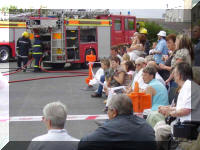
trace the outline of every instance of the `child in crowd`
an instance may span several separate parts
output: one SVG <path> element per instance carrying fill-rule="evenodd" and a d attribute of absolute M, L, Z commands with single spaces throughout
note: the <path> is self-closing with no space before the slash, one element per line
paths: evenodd
<path fill-rule="evenodd" d="M 149 51 L 149 55 L 153 55 L 153 51 L 154 52 L 157 45 L 157 42 L 153 42 L 152 47 L 153 48 Z"/>
<path fill-rule="evenodd" d="M 127 61 L 123 64 L 122 64 L 124 68 L 124 69 L 128 75 L 129 77 L 129 79 L 131 82 L 134 76 L 135 70 L 135 66 L 133 62 L 131 61 Z"/>
<path fill-rule="evenodd" d="M 122 62 L 121 63 L 123 64 L 128 61 L 130 61 L 130 56 L 126 53 L 125 53 L 122 58 Z"/>

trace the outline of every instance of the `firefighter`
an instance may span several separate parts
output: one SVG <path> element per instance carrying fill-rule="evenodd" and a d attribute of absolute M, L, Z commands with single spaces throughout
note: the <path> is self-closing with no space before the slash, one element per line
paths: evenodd
<path fill-rule="evenodd" d="M 29 51 L 31 47 L 31 40 L 29 38 L 29 33 L 25 31 L 25 32 L 22 33 L 22 37 L 20 37 L 17 41 L 17 48 L 16 46 L 17 52 L 16 50 L 17 58 L 17 63 L 18 69 L 16 70 L 23 69 L 24 72 L 26 72 L 27 65 L 28 59 Z M 21 67 L 22 61 L 23 63 L 23 67 Z"/>
<path fill-rule="evenodd" d="M 34 71 L 35 72 L 39 72 L 40 71 L 40 67 L 38 66 L 41 64 L 39 64 L 41 60 L 43 53 L 43 48 L 42 43 L 40 39 L 40 35 L 35 35 L 35 40 L 33 46 L 32 55 L 35 60 Z"/>

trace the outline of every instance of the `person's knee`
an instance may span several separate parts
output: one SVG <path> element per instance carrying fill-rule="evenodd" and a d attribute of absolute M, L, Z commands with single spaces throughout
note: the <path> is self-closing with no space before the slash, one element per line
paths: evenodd
<path fill-rule="evenodd" d="M 158 126 L 155 131 L 156 140 L 159 141 L 167 141 L 168 140 L 171 133 L 170 127 L 169 129 L 167 126 Z"/>

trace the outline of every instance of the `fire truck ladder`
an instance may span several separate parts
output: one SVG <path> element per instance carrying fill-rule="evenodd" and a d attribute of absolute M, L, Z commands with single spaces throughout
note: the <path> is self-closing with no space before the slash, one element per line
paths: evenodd
<path fill-rule="evenodd" d="M 79 19 L 77 18 L 81 19 L 82 18 L 89 19 L 93 18 L 93 20 L 96 16 L 103 15 L 109 15 L 110 13 L 108 9 L 50 9 L 48 10 L 49 9 L 45 10 L 47 12 L 43 14 L 39 14 L 43 17 L 53 16 L 57 17 L 61 17 L 66 18 L 64 17 L 70 18 L 74 18 Z"/>

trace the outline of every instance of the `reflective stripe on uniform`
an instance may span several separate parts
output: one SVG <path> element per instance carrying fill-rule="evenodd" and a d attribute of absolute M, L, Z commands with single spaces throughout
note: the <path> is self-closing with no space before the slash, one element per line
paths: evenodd
<path fill-rule="evenodd" d="M 34 68 L 39 68 L 39 66 L 38 65 L 34 65 Z"/>
<path fill-rule="evenodd" d="M 33 45 L 33 47 L 41 47 L 41 45 Z"/>
<path fill-rule="evenodd" d="M 32 54 L 42 54 L 42 52 L 32 52 Z"/>
<path fill-rule="evenodd" d="M 28 58 L 28 56 L 24 56 L 18 55 L 18 57 L 24 58 Z"/>

